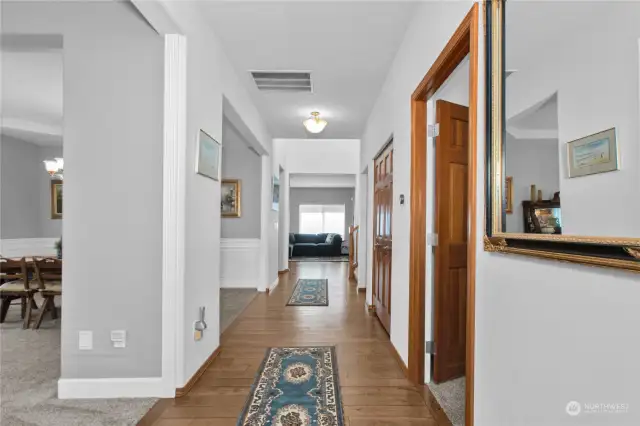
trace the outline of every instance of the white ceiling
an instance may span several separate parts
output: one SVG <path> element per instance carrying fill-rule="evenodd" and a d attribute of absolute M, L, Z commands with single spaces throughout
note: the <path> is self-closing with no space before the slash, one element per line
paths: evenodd
<path fill-rule="evenodd" d="M 417 2 L 397 1 L 298 1 L 227 2 L 217 1 L 199 2 L 202 11 L 221 40 L 225 51 L 253 99 L 274 138 L 304 138 L 308 136 L 301 123 L 316 109 L 329 123 L 321 138 L 360 138 L 367 119 L 386 77 L 389 68 L 402 40 Z M 258 92 L 248 70 L 299 70 L 312 72 L 314 93 L 302 93 Z"/>
<path fill-rule="evenodd" d="M 1 127 L 2 133 L 43 146 L 62 146 L 63 102 L 63 65 L 62 50 L 54 45 L 55 37 L 30 38 L 29 36 L 6 37 L 2 44 L 2 118 Z"/>
<path fill-rule="evenodd" d="M 557 94 L 554 95 L 536 105 L 509 119 L 508 122 L 508 127 L 514 127 L 525 130 L 558 130 L 558 107 Z"/>

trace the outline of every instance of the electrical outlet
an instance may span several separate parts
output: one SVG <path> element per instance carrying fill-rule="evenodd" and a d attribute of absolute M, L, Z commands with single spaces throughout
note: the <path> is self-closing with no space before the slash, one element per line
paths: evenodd
<path fill-rule="evenodd" d="M 79 350 L 92 350 L 93 348 L 93 335 L 92 331 L 79 331 L 79 339 L 78 344 L 79 346 Z"/>
<path fill-rule="evenodd" d="M 111 333 L 111 340 L 114 348 L 125 348 L 126 346 L 126 331 L 124 330 L 112 330 Z"/>

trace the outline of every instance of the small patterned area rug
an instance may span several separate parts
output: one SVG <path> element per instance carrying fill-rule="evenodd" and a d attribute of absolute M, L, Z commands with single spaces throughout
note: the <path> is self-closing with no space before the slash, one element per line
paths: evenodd
<path fill-rule="evenodd" d="M 237 426 L 344 426 L 342 403 L 338 379 L 337 360 L 334 347 L 283 347 L 268 349 L 242 413 L 238 419 Z"/>
<path fill-rule="evenodd" d="M 328 306 L 328 279 L 299 279 L 287 304 L 287 306 Z"/>
<path fill-rule="evenodd" d="M 342 256 L 322 257 L 307 257 L 303 256 L 290 258 L 290 262 L 348 262 L 350 257 L 346 256 Z"/>

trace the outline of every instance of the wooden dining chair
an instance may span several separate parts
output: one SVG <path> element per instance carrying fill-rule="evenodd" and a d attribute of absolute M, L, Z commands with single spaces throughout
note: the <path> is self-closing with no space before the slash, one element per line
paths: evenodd
<path fill-rule="evenodd" d="M 34 258 L 33 262 L 35 271 L 35 277 L 38 287 L 38 291 L 44 299 L 37 319 L 33 326 L 33 329 L 39 329 L 45 314 L 50 309 L 53 320 L 58 318 L 54 298 L 58 296 L 62 295 L 62 262 L 60 259 L 48 258 Z"/>
<path fill-rule="evenodd" d="M 30 284 L 28 273 L 27 264 L 25 258 L 17 260 L 14 259 L 0 258 L 0 280 L 3 282 L 0 286 L 0 323 L 4 323 L 9 309 L 13 301 L 19 299 L 21 300 L 21 317 L 23 320 L 23 328 L 28 328 L 31 320 L 31 310 L 33 301 L 33 297 L 37 289 Z"/>

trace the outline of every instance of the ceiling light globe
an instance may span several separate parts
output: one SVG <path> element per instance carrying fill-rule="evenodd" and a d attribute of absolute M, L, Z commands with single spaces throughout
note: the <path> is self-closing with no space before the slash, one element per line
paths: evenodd
<path fill-rule="evenodd" d="M 303 124 L 308 132 L 315 134 L 320 133 L 324 130 L 327 124 L 328 124 L 326 120 L 319 118 L 319 112 L 312 112 L 311 117 L 304 121 L 303 120 Z"/>

